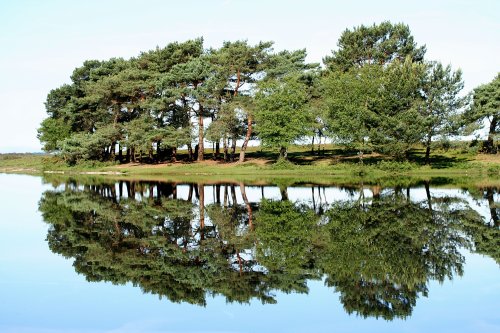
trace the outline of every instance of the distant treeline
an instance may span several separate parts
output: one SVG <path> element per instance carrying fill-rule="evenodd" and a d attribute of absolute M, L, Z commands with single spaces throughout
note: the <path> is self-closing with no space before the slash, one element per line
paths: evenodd
<path fill-rule="evenodd" d="M 425 59 L 426 47 L 417 45 L 407 24 L 384 23 L 346 29 L 339 39 L 337 49 L 323 59 L 324 65 L 306 63 L 306 50 L 274 52 L 271 41 L 251 45 L 246 41 L 225 42 L 219 49 L 205 49 L 201 38 L 180 43 L 176 42 L 145 52 L 131 59 L 113 58 L 105 61 L 89 60 L 72 72 L 71 82 L 49 92 L 45 106 L 49 116 L 41 123 L 38 136 L 46 151 L 55 152 L 71 165 L 81 160 L 158 161 L 175 161 L 178 147 L 187 147 L 190 160 L 204 160 L 204 142 L 212 142 L 218 159 L 235 160 L 236 143 L 243 141 L 238 161 L 243 161 L 249 140 L 258 138 L 263 146 L 279 151 L 281 157 L 287 158 L 287 148 L 296 141 L 306 138 L 329 138 L 334 142 L 358 151 L 361 158 L 366 151 L 376 151 L 404 160 L 412 146 L 421 142 L 425 147 L 428 162 L 432 142 L 471 132 L 483 125 L 485 119 L 489 120 L 489 136 L 482 149 L 487 152 L 496 153 L 495 135 L 499 132 L 500 74 L 489 84 L 478 87 L 469 95 L 462 94 L 462 71 Z"/>

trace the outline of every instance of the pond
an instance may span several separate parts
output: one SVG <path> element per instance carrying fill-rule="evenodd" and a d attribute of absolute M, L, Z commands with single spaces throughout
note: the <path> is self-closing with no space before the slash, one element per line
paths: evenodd
<path fill-rule="evenodd" d="M 458 187 L 440 180 L 418 181 L 387 187 L 376 184 L 343 184 L 321 185 L 282 181 L 277 184 L 228 182 L 203 183 L 117 180 L 98 178 L 41 177 L 0 174 L 1 221 L 0 226 L 0 332 L 403 332 L 500 332 L 500 209 L 498 188 L 485 186 Z"/>

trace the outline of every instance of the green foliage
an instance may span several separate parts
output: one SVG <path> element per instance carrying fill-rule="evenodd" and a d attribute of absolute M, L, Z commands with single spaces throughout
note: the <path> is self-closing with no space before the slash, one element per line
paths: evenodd
<path fill-rule="evenodd" d="M 95 160 L 102 161 L 108 158 L 111 153 L 111 148 L 114 148 L 113 143 L 119 140 L 122 136 L 120 128 L 113 125 L 105 125 L 102 127 L 97 129 L 94 134 L 84 133 L 80 133 L 74 134 L 70 137 L 65 139 L 61 142 L 61 157 L 71 165 L 73 165 L 82 160 Z M 108 151 L 105 150 L 107 147 Z"/>
<path fill-rule="evenodd" d="M 379 97 L 380 99 L 381 80 L 383 73 L 383 68 L 376 65 L 368 65 L 358 69 L 352 69 L 345 72 L 337 72 L 330 75 L 324 76 L 322 85 L 325 96 L 325 105 L 327 108 L 325 120 L 327 129 L 330 136 L 337 142 L 356 149 L 360 151 L 366 151 L 370 146 L 369 138 L 372 130 L 375 126 L 375 122 L 378 116 L 376 111 L 373 107 Z"/>
<path fill-rule="evenodd" d="M 463 115 L 466 123 L 478 123 L 483 121 L 486 119 L 489 124 L 489 128 L 487 144 L 484 149 L 485 152 L 492 153 L 497 153 L 497 148 L 494 143 L 496 137 L 500 131 L 500 73 L 498 73 L 496 77 L 490 83 L 479 86 L 474 90 L 473 97 L 473 102 L 470 109 Z"/>
<path fill-rule="evenodd" d="M 60 151 L 61 148 L 59 143 L 70 136 L 71 130 L 70 126 L 63 121 L 62 119 L 58 118 L 47 118 L 42 121 L 40 128 L 38 129 L 38 133 L 37 137 L 43 145 L 43 150 L 48 151 L 46 152 Z"/>
<path fill-rule="evenodd" d="M 260 89 L 256 96 L 256 129 L 264 147 L 277 148 L 287 148 L 294 142 L 300 139 L 311 132 L 310 124 L 312 116 L 308 111 L 307 105 L 308 101 L 307 86 L 298 75 L 291 75 L 279 80 L 271 80 L 264 82 L 260 85 Z"/>
<path fill-rule="evenodd" d="M 296 168 L 296 165 L 288 160 L 289 159 L 282 158 L 280 158 L 270 167 L 274 170 L 291 170 Z"/>
<path fill-rule="evenodd" d="M 444 142 L 448 141 L 449 136 L 457 134 L 460 127 L 461 117 L 459 112 L 466 103 L 466 98 L 458 96 L 463 87 L 462 74 L 461 69 L 453 73 L 450 65 L 443 67 L 442 63 L 434 62 L 430 62 L 423 83 L 423 103 L 421 107 L 421 114 L 423 117 L 425 133 L 423 140 L 427 150 L 426 155 L 427 162 L 429 162 L 429 156 L 432 145 L 432 140 L 437 138 Z"/>
<path fill-rule="evenodd" d="M 351 30 L 347 29 L 343 32 L 338 42 L 338 50 L 333 52 L 332 56 L 328 56 L 324 58 L 324 62 L 329 69 L 335 68 L 344 71 L 348 70 L 353 67 L 361 67 L 367 64 L 377 64 L 381 65 L 389 63 L 396 60 L 403 61 L 408 57 L 414 62 L 418 62 L 422 61 L 426 50 L 425 46 L 419 47 L 416 44 L 408 26 L 402 23 L 394 24 L 386 21 L 379 24 L 374 24 L 371 26 L 362 25 Z"/>
<path fill-rule="evenodd" d="M 267 268 L 272 271 L 287 272 L 291 274 L 303 273 L 305 268 L 309 266 L 312 259 L 313 248 L 312 239 L 317 223 L 318 217 L 314 214 L 313 210 L 306 206 L 296 205 L 289 201 L 277 201 L 263 200 L 257 217 L 256 230 L 256 236 L 259 240 L 259 244 L 257 248 L 257 259 Z"/>
<path fill-rule="evenodd" d="M 374 108 L 378 114 L 372 135 L 371 140 L 376 150 L 393 156 L 399 159 L 404 159 L 413 145 L 417 143 L 422 139 L 423 133 L 424 120 L 419 112 L 420 100 L 420 85 L 422 78 L 425 73 L 425 65 L 413 62 L 408 58 L 403 62 L 396 60 L 385 69 L 382 87 L 382 97 L 376 101 Z"/>

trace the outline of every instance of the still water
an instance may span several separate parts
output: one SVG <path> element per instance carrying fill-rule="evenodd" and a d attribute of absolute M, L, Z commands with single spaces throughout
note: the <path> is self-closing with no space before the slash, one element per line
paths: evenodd
<path fill-rule="evenodd" d="M 500 212 L 498 189 L 489 187 L 459 188 L 436 182 L 420 182 L 387 188 L 375 185 L 322 185 L 283 183 L 277 185 L 232 183 L 211 184 L 123 181 L 60 178 L 44 179 L 37 177 L 0 174 L 0 332 L 400 332 L 500 332 Z"/>

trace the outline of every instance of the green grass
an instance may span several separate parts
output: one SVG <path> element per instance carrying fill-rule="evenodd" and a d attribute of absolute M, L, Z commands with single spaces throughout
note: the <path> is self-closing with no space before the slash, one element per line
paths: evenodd
<path fill-rule="evenodd" d="M 261 179 L 281 179 L 290 178 L 306 181 L 324 179 L 329 181 L 347 179 L 352 181 L 374 179 L 389 179 L 393 177 L 451 177 L 496 178 L 500 176 L 500 155 L 482 155 L 472 154 L 463 149 L 436 150 L 431 156 L 431 165 L 424 165 L 424 148 L 416 147 L 411 153 L 408 161 L 401 162 L 379 154 L 369 154 L 365 156 L 361 165 L 355 151 L 346 150 L 332 145 L 322 145 L 321 154 L 316 150 L 312 153 L 309 146 L 292 146 L 289 152 L 289 161 L 276 161 L 278 156 L 276 152 L 262 149 L 258 147 L 250 147 L 247 156 L 247 161 L 243 163 L 227 163 L 220 161 L 213 161 L 211 149 L 206 151 L 204 162 L 187 162 L 187 152 L 178 152 L 179 162 L 175 163 L 147 164 L 119 164 L 108 162 L 84 162 L 71 167 L 56 157 L 50 155 L 34 154 L 8 154 L 0 155 L 0 172 L 31 173 L 57 172 L 72 173 L 85 173 L 96 172 L 125 174 L 129 177 L 139 178 L 152 177 L 195 179 L 232 179 L 250 181 L 257 181 Z"/>

